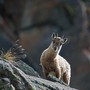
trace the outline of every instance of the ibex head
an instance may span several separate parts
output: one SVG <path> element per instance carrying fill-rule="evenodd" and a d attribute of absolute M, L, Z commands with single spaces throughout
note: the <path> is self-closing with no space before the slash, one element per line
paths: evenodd
<path fill-rule="evenodd" d="M 65 36 L 59 37 L 58 34 L 56 36 L 54 32 L 51 37 L 52 37 L 52 45 L 53 49 L 57 52 L 59 52 L 62 46 L 62 45 L 66 43 L 68 39 L 66 38 L 63 37 Z"/>

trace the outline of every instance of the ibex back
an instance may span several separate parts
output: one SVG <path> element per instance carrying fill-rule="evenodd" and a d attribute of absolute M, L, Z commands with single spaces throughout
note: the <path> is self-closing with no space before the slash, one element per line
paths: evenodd
<path fill-rule="evenodd" d="M 59 37 L 53 33 L 52 36 L 52 41 L 50 45 L 47 49 L 45 49 L 41 55 L 40 61 L 41 67 L 42 65 L 43 72 L 46 78 L 47 78 L 47 76 L 51 73 L 53 73 L 54 76 L 58 78 L 58 79 L 63 81 L 64 82 L 69 85 L 70 84 L 71 70 L 70 64 L 61 56 L 60 57 L 59 53 L 61 49 L 63 44 L 66 43 L 67 39 L 67 38 L 62 37 L 64 38 Z"/>

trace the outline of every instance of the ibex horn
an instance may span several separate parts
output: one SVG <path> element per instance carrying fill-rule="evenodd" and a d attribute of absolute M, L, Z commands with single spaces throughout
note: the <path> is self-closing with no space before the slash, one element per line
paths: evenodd
<path fill-rule="evenodd" d="M 57 38 L 58 36 L 58 32 L 56 36 Z"/>

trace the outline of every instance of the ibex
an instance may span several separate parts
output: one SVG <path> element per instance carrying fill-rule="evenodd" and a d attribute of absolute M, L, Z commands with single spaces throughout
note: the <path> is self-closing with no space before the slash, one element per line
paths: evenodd
<path fill-rule="evenodd" d="M 66 43 L 67 42 L 67 38 L 61 37 L 57 37 L 59 36 L 54 34 L 56 33 L 53 33 L 52 36 L 52 41 L 49 47 L 43 51 L 42 55 L 41 53 L 40 61 L 41 67 L 42 65 L 43 72 L 46 78 L 47 78 L 50 73 L 53 73 L 54 76 L 60 80 L 61 80 L 67 84 L 68 86 L 70 84 L 71 70 L 70 64 L 61 56 L 60 57 L 59 53 L 62 47 L 62 45 Z"/>

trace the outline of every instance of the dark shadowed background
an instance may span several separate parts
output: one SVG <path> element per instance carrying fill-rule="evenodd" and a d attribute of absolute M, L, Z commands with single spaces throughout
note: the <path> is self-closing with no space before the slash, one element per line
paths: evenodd
<path fill-rule="evenodd" d="M 63 35 L 68 38 L 68 42 L 64 45 L 60 53 L 71 65 L 72 72 L 71 81 L 71 87 L 77 88 L 80 90 L 90 90 L 90 0 L 0 0 L 0 48 L 2 51 L 2 48 L 6 51 L 12 46 L 17 39 L 20 39 L 20 42 L 25 49 L 28 56 L 24 61 L 31 66 L 39 73 L 41 77 L 43 77 L 41 65 L 40 67 L 39 62 L 40 56 L 42 52 L 42 51 L 48 47 L 51 41 L 51 34 L 54 32 L 59 34 L 59 36 L 63 36 Z"/>

